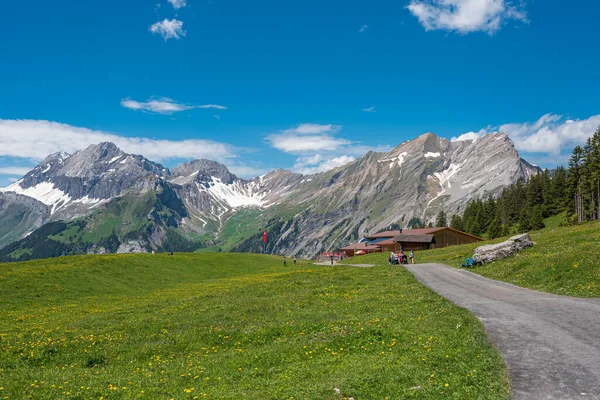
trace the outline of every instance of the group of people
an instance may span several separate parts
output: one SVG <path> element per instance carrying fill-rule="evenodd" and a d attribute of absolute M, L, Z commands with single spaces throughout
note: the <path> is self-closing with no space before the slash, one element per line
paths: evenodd
<path fill-rule="evenodd" d="M 415 260 L 414 262 L 415 256 L 414 251 L 410 251 L 408 256 L 404 253 L 402 249 L 401 249 L 396 253 L 395 254 L 392 250 L 389 260 L 389 264 L 394 265 L 404 264 L 408 264 L 409 258 L 411 264 L 414 264 Z"/>
<path fill-rule="evenodd" d="M 287 260 L 286 256 L 283 256 L 283 265 L 284 267 L 287 266 Z M 293 258 L 293 265 L 295 266 L 297 263 L 297 259 L 295 255 Z"/>

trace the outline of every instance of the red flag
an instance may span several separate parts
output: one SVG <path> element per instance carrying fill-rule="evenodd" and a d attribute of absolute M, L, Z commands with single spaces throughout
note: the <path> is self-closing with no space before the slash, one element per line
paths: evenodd
<path fill-rule="evenodd" d="M 266 243 L 267 243 L 267 233 L 266 229 L 263 233 L 263 242 Z"/>

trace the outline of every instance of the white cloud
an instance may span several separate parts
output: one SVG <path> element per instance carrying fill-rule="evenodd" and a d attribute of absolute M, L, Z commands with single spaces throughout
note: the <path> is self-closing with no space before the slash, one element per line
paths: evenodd
<path fill-rule="evenodd" d="M 355 157 L 347 155 L 343 155 L 338 157 L 324 156 L 320 154 L 309 157 L 298 157 L 293 168 L 294 171 L 300 173 L 307 175 L 331 170 L 331 169 L 339 167 L 349 163 L 355 160 Z"/>
<path fill-rule="evenodd" d="M 562 160 L 563 152 L 571 152 L 573 147 L 584 143 L 596 130 L 600 125 L 600 115 L 595 115 L 583 120 L 575 120 L 569 119 L 565 120 L 563 116 L 554 114 L 546 114 L 533 123 L 510 123 L 501 125 L 497 127 L 486 127 L 477 132 L 469 132 L 451 140 L 462 140 L 475 139 L 489 133 L 500 132 L 507 134 L 513 141 L 517 150 L 527 153 L 545 153 L 557 160 Z"/>
<path fill-rule="evenodd" d="M 8 181 L 12 183 L 17 182 L 18 180 L 18 178 L 8 178 Z"/>
<path fill-rule="evenodd" d="M 374 106 L 370 107 L 362 109 L 363 112 L 375 113 L 376 112 L 376 108 L 377 107 Z"/>
<path fill-rule="evenodd" d="M 70 153 L 101 142 L 113 142 L 125 152 L 142 155 L 154 161 L 161 161 L 171 159 L 181 159 L 206 158 L 221 162 L 231 161 L 238 157 L 237 153 L 243 150 L 231 145 L 204 139 L 172 140 L 159 140 L 140 137 L 135 138 L 122 136 L 112 133 L 88 129 L 50 121 L 40 120 L 6 120 L 0 119 L 0 156 L 14 157 L 39 161 L 45 158 L 50 154 L 62 151 Z"/>
<path fill-rule="evenodd" d="M 492 34 L 498 31 L 507 20 L 515 20 L 528 23 L 526 12 L 520 7 L 515 7 L 509 1 L 501 0 L 411 0 L 407 8 L 427 30 L 443 30 L 454 31 L 464 34 L 472 32 L 481 31 Z"/>
<path fill-rule="evenodd" d="M 140 102 L 126 98 L 121 100 L 121 106 L 134 110 L 140 110 L 155 113 L 170 115 L 174 113 L 195 109 L 211 109 L 226 110 L 228 107 L 213 104 L 203 105 L 189 105 L 177 103 L 173 100 L 168 98 L 163 97 L 156 99 L 150 99 L 145 102 Z"/>
<path fill-rule="evenodd" d="M 326 150 L 334 151 L 340 147 L 351 144 L 348 140 L 334 137 L 333 134 L 337 133 L 342 127 L 334 125 L 302 124 L 296 127 L 282 131 L 281 133 L 268 135 L 266 140 L 275 148 L 288 153 L 295 153 L 316 152 Z"/>
<path fill-rule="evenodd" d="M 149 31 L 155 34 L 160 34 L 165 41 L 169 39 L 174 39 L 178 40 L 181 38 L 186 36 L 186 32 L 183 28 L 183 22 L 175 19 L 170 20 L 166 18 L 162 21 L 158 22 L 150 26 Z"/>
<path fill-rule="evenodd" d="M 187 2 L 186 0 L 168 0 L 169 4 L 170 2 L 174 8 L 174 9 L 178 10 L 177 9 L 185 7 Z"/>
<path fill-rule="evenodd" d="M 282 133 L 290 134 L 311 135 L 335 133 L 339 132 L 341 130 L 341 126 L 329 124 L 325 125 L 315 124 L 300 124 L 295 128 L 287 129 Z"/>
<path fill-rule="evenodd" d="M 476 140 L 485 135 L 486 134 L 490 133 L 487 128 L 484 128 L 477 132 L 468 132 L 461 135 L 457 137 L 453 137 L 450 141 L 463 141 Z"/>
<path fill-rule="evenodd" d="M 270 170 L 262 168 L 246 165 L 236 164 L 228 165 L 228 169 L 234 174 L 239 177 L 246 178 L 251 178 L 263 175 L 269 172 Z"/>
<path fill-rule="evenodd" d="M 34 168 L 31 167 L 0 167 L 0 175 L 18 175 L 22 176 L 26 174 Z"/>
<path fill-rule="evenodd" d="M 223 110 L 227 110 L 227 107 L 219 105 L 213 104 L 209 104 L 207 105 L 203 105 L 195 106 L 192 108 L 205 109 L 212 109 Z"/>
<path fill-rule="evenodd" d="M 367 30 L 369 26 L 365 24 L 364 26 L 363 24 L 359 30 L 359 33 L 361 33 Z"/>
<path fill-rule="evenodd" d="M 337 166 L 336 162 L 348 162 L 345 157 L 352 157 L 351 161 L 370 151 L 387 152 L 392 148 L 388 145 L 368 145 L 333 136 L 341 131 L 341 126 L 337 125 L 301 124 L 294 128 L 284 130 L 277 134 L 267 135 L 266 140 L 274 148 L 288 153 L 300 155 L 296 162 L 294 170 L 304 173 L 311 171 L 330 169 Z M 344 154 L 345 156 L 338 157 L 330 156 L 322 156 L 323 152 L 330 154 Z"/>

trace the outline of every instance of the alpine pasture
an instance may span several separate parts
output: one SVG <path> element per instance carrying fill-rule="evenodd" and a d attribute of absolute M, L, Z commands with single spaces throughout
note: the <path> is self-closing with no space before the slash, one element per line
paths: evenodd
<path fill-rule="evenodd" d="M 470 313 L 455 306 L 423 286 L 401 267 L 383 265 L 368 269 L 341 266 L 323 267 L 304 262 L 283 268 L 281 258 L 247 254 L 190 253 L 182 254 L 78 256 L 0 265 L 0 399 L 254 399 L 376 399 L 421 398 L 432 399 L 500 399 L 510 397 L 504 361 L 489 342 L 479 321 Z"/>

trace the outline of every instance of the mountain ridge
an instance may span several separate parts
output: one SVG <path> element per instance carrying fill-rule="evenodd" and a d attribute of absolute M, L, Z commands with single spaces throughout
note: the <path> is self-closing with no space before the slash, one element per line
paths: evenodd
<path fill-rule="evenodd" d="M 228 243 L 230 248 L 249 251 L 263 251 L 253 242 L 256 232 L 277 227 L 271 252 L 286 252 L 309 257 L 321 250 L 338 247 L 364 233 L 394 224 L 406 226 L 410 220 L 429 221 L 441 209 L 451 214 L 460 211 L 471 199 L 497 194 L 505 187 L 519 179 L 527 179 L 540 170 L 521 158 L 510 139 L 505 134 L 491 134 L 473 141 L 450 141 L 430 133 L 426 133 L 387 152 L 369 152 L 355 161 L 328 171 L 307 175 L 281 169 L 250 179 L 239 178 L 224 165 L 210 160 L 192 160 L 170 170 L 141 156 L 124 153 L 113 143 L 103 142 L 71 154 L 57 153 L 50 156 L 13 185 L 0 191 L 0 227 L 6 212 L 9 196 L 27 196 L 38 202 L 23 211 L 28 216 L 22 237 L 49 222 L 88 219 L 123 198 L 153 193 L 159 197 L 167 191 L 175 203 L 160 202 L 161 216 L 148 209 L 149 218 L 143 223 L 132 223 L 138 228 L 145 226 L 144 242 L 134 248 L 147 250 L 162 247 L 167 234 L 206 245 Z M 234 225 L 242 218 L 241 210 L 246 210 L 242 215 L 255 215 L 244 227 Z M 132 232 L 114 227 L 121 241 Z M 0 228 L 0 247 L 9 243 L 14 234 L 3 241 Z"/>

